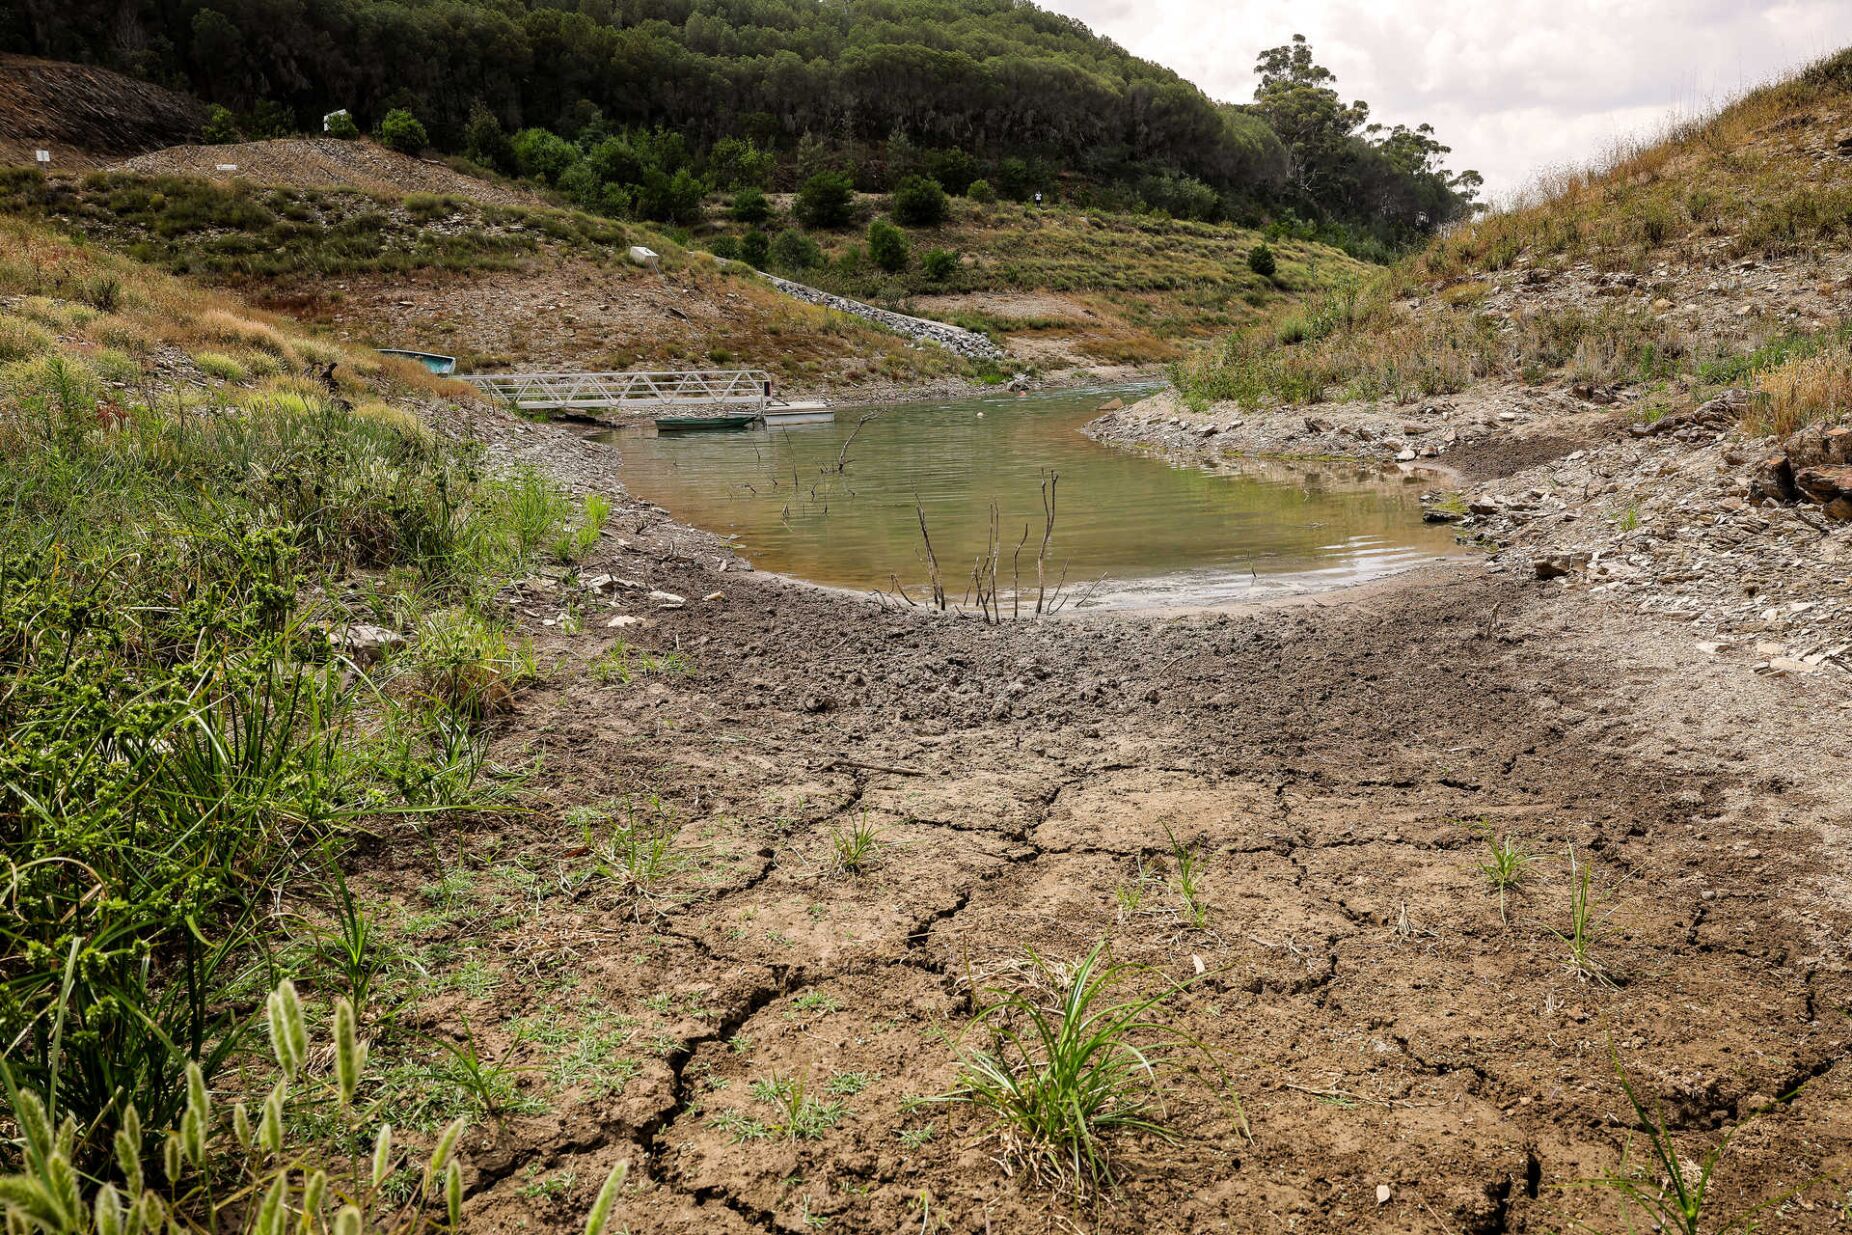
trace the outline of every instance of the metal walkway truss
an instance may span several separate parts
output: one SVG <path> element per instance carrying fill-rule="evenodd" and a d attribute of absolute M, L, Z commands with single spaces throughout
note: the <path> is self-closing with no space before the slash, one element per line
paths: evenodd
<path fill-rule="evenodd" d="M 581 409 L 652 409 L 705 406 L 750 408 L 762 412 L 771 402 L 771 375 L 764 370 L 733 370 L 664 372 L 571 372 L 462 375 L 459 379 L 522 410 Z"/>

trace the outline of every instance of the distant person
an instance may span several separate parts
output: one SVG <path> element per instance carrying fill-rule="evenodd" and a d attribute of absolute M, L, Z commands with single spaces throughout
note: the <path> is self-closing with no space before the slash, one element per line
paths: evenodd
<path fill-rule="evenodd" d="M 1036 191 L 1033 196 L 1034 205 L 1039 208 L 1043 202 L 1043 193 L 1040 191 Z"/>

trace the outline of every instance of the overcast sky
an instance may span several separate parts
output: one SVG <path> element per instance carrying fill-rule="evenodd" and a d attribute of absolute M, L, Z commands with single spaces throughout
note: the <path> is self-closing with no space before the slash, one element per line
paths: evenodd
<path fill-rule="evenodd" d="M 1656 132 L 1668 118 L 1700 112 L 1751 86 L 1852 43 L 1852 0 L 1299 0 L 1040 0 L 1049 7 L 1077 17 L 1134 53 L 1167 65 L 1221 101 L 1250 101 L 1256 52 L 1303 32 L 1312 43 L 1317 60 L 1336 73 L 1341 95 L 1370 102 L 1373 119 L 1389 124 L 1428 121 L 1454 150 L 1449 165 L 1481 170 L 1492 198 L 1523 188 L 1545 167 L 1588 161 L 1628 135 Z"/>

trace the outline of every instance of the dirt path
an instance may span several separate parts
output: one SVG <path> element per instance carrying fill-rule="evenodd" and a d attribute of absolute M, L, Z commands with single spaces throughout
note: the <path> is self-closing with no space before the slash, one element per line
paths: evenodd
<path fill-rule="evenodd" d="M 508 764 L 540 758 L 532 812 L 444 824 L 430 844 L 382 843 L 365 856 L 363 878 L 406 907 L 400 937 L 440 960 L 411 1027 L 450 1033 L 466 1018 L 483 1050 L 517 1066 L 528 1106 L 472 1150 L 472 1230 L 574 1227 L 612 1161 L 633 1164 L 616 1225 L 649 1232 L 828 1231 L 1545 1231 L 1579 1218 L 1618 1229 L 1604 1193 L 1564 1186 L 1615 1168 L 1630 1132 L 1608 1045 L 1694 1148 L 1804 1083 L 1797 1099 L 1753 1121 L 1723 1157 L 1712 1202 L 1726 1216 L 1817 1175 L 1831 1176 L 1773 1215 L 1771 1229 L 1835 1228 L 1852 1162 L 1845 967 L 1846 694 L 1836 680 L 1777 681 L 1691 652 L 1689 632 L 1579 593 L 1448 566 L 1353 599 L 1221 614 L 1084 619 L 1002 629 L 902 611 L 736 569 L 718 542 L 631 505 L 591 567 L 644 586 L 578 594 L 583 633 L 551 625 L 571 595 L 536 583 L 517 603 L 552 675 L 522 698 L 496 750 Z M 916 1101 L 951 1087 L 974 988 L 1023 980 L 1025 948 L 1069 961 L 1106 937 L 1117 955 L 1192 984 L 1161 1012 L 1205 1044 L 1215 1062 L 1168 1085 L 1166 1115 L 1182 1140 L 1122 1139 L 1123 1195 L 1090 1211 L 999 1165 L 1003 1146 L 971 1109 Z M 640 897 L 587 872 L 612 821 L 655 819 L 676 838 L 665 871 Z M 1567 970 L 1571 845 L 1594 878 L 1597 980 Z M 1482 823 L 1538 855 L 1502 917 L 1479 874 Z M 766 1085 L 797 1077 L 828 1115 L 813 1140 L 784 1137 Z M 828 833 L 866 820 L 881 839 L 863 874 L 835 870 Z M 690 673 L 615 673 L 608 655 L 618 639 L 688 661 Z M 1167 830 L 1199 856 L 1200 919 L 1181 900 Z M 597 461 L 576 445 L 575 479 L 595 484 Z M 687 598 L 665 610 L 644 588 Z"/>

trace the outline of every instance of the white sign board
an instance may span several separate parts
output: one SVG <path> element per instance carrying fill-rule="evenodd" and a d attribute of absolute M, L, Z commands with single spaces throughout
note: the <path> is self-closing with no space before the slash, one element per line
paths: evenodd
<path fill-rule="evenodd" d="M 35 151 L 36 162 L 44 164 L 48 164 L 51 160 L 51 154 L 49 150 L 43 149 L 39 149 Z"/>

